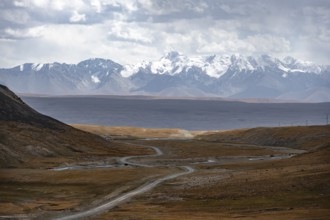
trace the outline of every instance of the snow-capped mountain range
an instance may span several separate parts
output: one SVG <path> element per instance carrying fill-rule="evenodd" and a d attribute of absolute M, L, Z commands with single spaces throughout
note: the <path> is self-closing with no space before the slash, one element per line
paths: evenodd
<path fill-rule="evenodd" d="M 308 62 L 295 59 L 291 57 L 287 57 L 282 60 L 266 55 L 256 57 L 237 55 L 219 55 L 192 57 L 188 57 L 177 52 L 170 52 L 158 60 L 151 62 L 144 62 L 133 65 L 122 65 L 109 60 L 97 58 L 83 61 L 77 64 L 63 64 L 59 63 L 39 64 L 28 63 L 9 69 L 0 69 L 0 83 L 6 85 L 17 93 L 57 95 L 93 95 L 97 94 L 108 95 L 144 95 L 167 96 L 184 96 L 238 98 L 258 98 L 320 102 L 325 101 L 330 101 L 330 66 L 324 65 L 318 65 Z"/>

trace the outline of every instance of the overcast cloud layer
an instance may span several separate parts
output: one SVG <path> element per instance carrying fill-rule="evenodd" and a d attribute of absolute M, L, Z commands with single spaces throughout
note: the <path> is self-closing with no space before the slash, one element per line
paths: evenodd
<path fill-rule="evenodd" d="M 151 0 L 8 0 L 0 0 L 0 48 L 1 54 L 0 67 L 10 67 L 27 62 L 59 62 L 76 63 L 81 60 L 93 57 L 99 57 L 111 59 L 122 64 L 133 63 L 145 60 L 155 60 L 168 51 L 175 50 L 188 55 L 230 54 L 237 53 L 248 55 L 268 54 L 278 57 L 290 55 L 300 59 L 313 61 L 320 64 L 330 64 L 330 0 L 324 0 Z"/>

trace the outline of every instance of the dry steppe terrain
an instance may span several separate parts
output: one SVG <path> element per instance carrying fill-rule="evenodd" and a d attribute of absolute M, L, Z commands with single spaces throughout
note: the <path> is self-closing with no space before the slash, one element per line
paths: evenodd
<path fill-rule="evenodd" d="M 143 162 L 147 164 L 187 164 L 195 166 L 196 172 L 169 182 L 105 214 L 99 217 L 105 219 L 224 219 L 228 218 L 251 219 L 330 219 L 330 126 L 299 126 L 297 127 L 260 128 L 216 132 L 208 132 L 187 140 L 159 139 L 150 141 L 151 129 L 147 140 L 131 140 L 130 143 L 158 146 L 165 154 L 161 157 L 144 159 Z M 118 130 L 112 138 L 118 137 Z M 125 134 L 131 134 L 127 128 Z M 109 135 L 109 131 L 103 134 Z M 286 159 L 285 155 L 290 155 Z M 248 161 L 244 157 L 249 157 Z"/>
<path fill-rule="evenodd" d="M 230 131 L 201 135 L 188 139 L 151 139 L 150 134 L 147 140 L 131 135 L 129 139 L 112 140 L 112 144 L 118 144 L 140 148 L 144 145 L 157 146 L 164 154 L 157 157 L 131 159 L 135 162 L 147 164 L 154 167 L 148 167 L 120 166 L 115 157 L 109 157 L 107 162 L 115 167 L 92 169 L 84 169 L 56 171 L 47 169 L 1 169 L 1 207 L 0 216 L 12 216 L 21 217 L 28 216 L 39 219 L 46 219 L 80 211 L 97 206 L 123 193 L 138 187 L 145 183 L 171 173 L 179 172 L 177 166 L 186 165 L 194 167 L 195 172 L 166 182 L 147 192 L 134 198 L 130 201 L 99 215 L 90 217 L 92 219 L 234 219 L 329 219 L 330 213 L 330 195 L 329 126 L 316 126 L 318 127 L 276 128 L 260 128 L 248 131 Z M 266 138 L 267 145 L 252 141 L 252 137 L 263 131 L 280 140 L 282 144 L 273 143 Z M 295 141 L 288 141 L 284 143 L 282 139 L 288 137 L 288 129 L 296 132 Z M 80 161 L 80 165 L 85 166 L 87 161 Z M 245 137 L 240 132 L 250 134 Z M 62 163 L 62 167 L 71 163 Z M 108 138 L 115 139 L 116 135 Z"/>
<path fill-rule="evenodd" d="M 330 219 L 330 126 L 308 126 L 246 129 L 228 131 L 192 132 L 179 129 L 155 129 L 75 125 L 75 128 L 38 113 L 29 107 L 5 87 L 0 85 L 0 219 L 80 219 L 73 216 L 80 213 L 83 219 L 207 219 Z M 87 213 L 83 211 L 94 210 L 116 200 L 120 201 L 110 208 Z M 138 194 L 136 189 L 142 189 L 150 184 L 154 186 Z M 164 180 L 163 178 L 182 173 L 181 175 Z M 123 195 L 133 195 L 127 198 Z"/>

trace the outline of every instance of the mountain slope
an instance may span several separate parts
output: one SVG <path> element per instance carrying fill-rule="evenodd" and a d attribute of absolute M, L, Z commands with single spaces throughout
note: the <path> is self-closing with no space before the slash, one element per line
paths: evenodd
<path fill-rule="evenodd" d="M 112 93 L 116 92 L 123 93 L 130 86 L 126 85 L 125 78 L 121 77 L 120 72 L 122 70 L 122 66 L 110 60 L 98 59 L 91 59 L 80 62 L 76 65 L 55 63 L 47 64 L 25 64 L 9 69 L 4 69 L 0 70 L 0 83 L 2 83 L 13 89 L 16 93 L 52 94 L 62 95 L 69 94 L 87 94 Z"/>
<path fill-rule="evenodd" d="M 258 57 L 247 57 L 239 55 L 225 56 L 219 56 L 215 55 L 206 57 L 199 57 L 189 58 L 176 52 L 171 52 L 163 57 L 159 60 L 148 64 L 144 63 L 132 69 L 130 76 L 136 79 L 139 75 L 143 75 L 145 80 L 147 75 L 153 75 L 152 80 L 150 80 L 136 91 L 143 91 L 148 94 L 159 94 L 166 95 L 167 88 L 176 88 L 176 94 L 180 96 L 193 88 L 196 93 L 191 93 L 191 96 L 217 96 L 235 98 L 276 98 L 306 100 L 310 101 L 315 98 L 316 101 L 325 101 L 330 100 L 330 96 L 322 95 L 315 92 L 315 90 L 320 90 L 329 91 L 330 85 L 328 78 L 329 72 L 326 66 L 320 66 L 307 62 L 296 60 L 291 57 L 287 57 L 282 61 L 278 59 L 265 55 Z M 157 88 L 156 91 L 151 88 Z"/>
<path fill-rule="evenodd" d="M 330 101 L 330 66 L 318 65 L 308 62 L 295 59 L 291 57 L 287 57 L 282 60 L 266 55 L 257 57 L 237 55 L 218 55 L 194 57 L 188 57 L 177 52 L 170 52 L 156 61 L 139 63 L 134 65 L 121 65 L 110 60 L 100 59 L 91 59 L 83 61 L 77 64 L 61 64 L 57 63 L 47 64 L 25 64 L 9 69 L 0 69 L 0 82 L 12 88 L 16 92 L 34 94 L 65 95 L 89 95 L 93 94 L 112 95 L 145 95 L 168 96 L 192 96 L 196 97 L 207 96 L 213 96 L 229 98 L 256 98 L 279 99 L 319 102 Z"/>
<path fill-rule="evenodd" d="M 201 140 L 214 142 L 231 143 L 237 143 L 250 144 L 264 146 L 274 146 L 287 147 L 306 150 L 311 151 L 320 148 L 327 148 L 329 151 L 330 145 L 330 125 L 326 125 L 322 126 L 311 126 L 285 127 L 263 128 L 264 127 L 256 128 L 235 130 L 231 130 L 220 132 L 213 132 L 200 135 L 195 138 Z"/>
<path fill-rule="evenodd" d="M 0 85 L 0 167 L 42 167 L 60 163 L 64 161 L 78 160 L 86 158 L 116 156 L 138 153 L 128 147 L 118 144 L 114 145 L 113 143 L 106 141 L 100 137 L 78 130 L 49 117 L 38 113 L 27 105 L 18 97 L 5 86 Z"/>

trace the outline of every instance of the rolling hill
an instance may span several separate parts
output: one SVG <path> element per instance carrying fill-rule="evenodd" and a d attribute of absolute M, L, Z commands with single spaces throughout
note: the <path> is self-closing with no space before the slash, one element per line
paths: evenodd
<path fill-rule="evenodd" d="M 5 86 L 0 85 L 0 167 L 45 167 L 66 161 L 75 160 L 93 159 L 93 157 L 102 157 L 117 156 L 133 154 L 140 154 L 136 151 L 138 148 L 131 149 L 129 146 L 111 143 L 98 136 L 85 132 L 81 131 L 56 120 L 50 117 L 41 114 L 31 108 L 27 105 L 17 96 Z"/>

